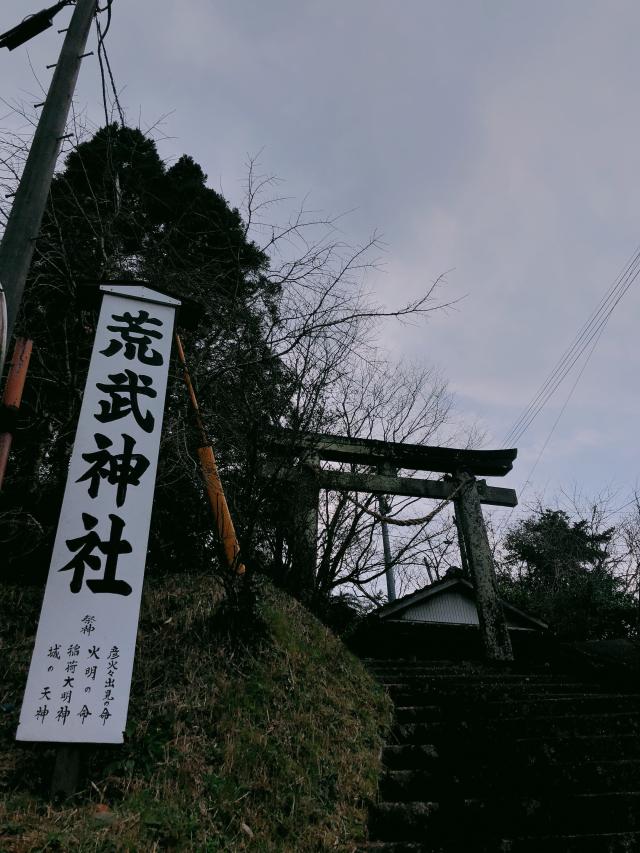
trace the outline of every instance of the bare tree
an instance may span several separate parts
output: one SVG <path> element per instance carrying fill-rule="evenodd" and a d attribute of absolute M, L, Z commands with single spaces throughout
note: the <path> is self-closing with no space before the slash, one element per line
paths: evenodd
<path fill-rule="evenodd" d="M 300 431 L 327 431 L 399 441 L 432 442 L 449 426 L 451 404 L 444 382 L 434 371 L 395 367 L 379 357 L 375 345 L 382 321 L 424 317 L 450 303 L 436 299 L 442 280 L 429 284 L 420 298 L 393 308 L 378 305 L 365 290 L 366 274 L 379 265 L 380 242 L 376 235 L 352 248 L 341 233 L 342 218 L 323 217 L 302 206 L 279 223 L 278 209 L 286 200 L 272 194 L 279 182 L 258 174 L 255 161 L 249 162 L 242 216 L 243 244 L 227 242 L 224 230 L 218 231 L 210 259 L 198 260 L 199 220 L 205 236 L 212 225 L 206 214 L 186 206 L 183 215 L 159 231 L 140 204 L 128 202 L 124 174 L 112 152 L 123 129 L 106 129 L 106 161 L 96 183 L 96 163 L 85 163 L 82 142 L 87 126 L 76 120 L 73 174 L 60 173 L 56 181 L 65 205 L 51 203 L 45 240 L 38 243 L 30 293 L 38 295 L 31 308 L 49 292 L 58 300 L 74 298 L 82 274 L 68 239 L 71 220 L 81 223 L 97 277 L 140 277 L 201 301 L 210 320 L 185 341 L 191 369 L 241 534 L 243 548 L 263 566 L 289 560 L 288 545 L 273 517 L 274 476 L 263 474 L 266 455 L 265 427 L 281 426 Z M 48 330 L 46 315 L 40 314 L 41 333 L 56 339 L 59 348 L 54 362 L 36 346 L 29 403 L 35 419 L 42 418 L 39 448 L 20 461 L 30 469 L 23 476 L 35 493 L 41 482 L 55 480 L 63 470 L 74 431 L 86 358 L 84 337 L 90 338 L 93 323 L 89 314 L 71 314 Z M 326 596 L 339 585 L 350 584 L 362 590 L 381 573 L 378 524 L 344 496 L 330 495 L 324 503 L 317 590 Z M 157 487 L 168 494 L 187 479 L 194 494 L 200 489 L 198 467 L 177 375 L 171 378 L 163 441 L 166 448 Z M 395 560 L 403 582 L 412 583 L 422 567 L 422 551 L 448 548 L 450 521 L 440 529 L 407 529 L 395 542 Z M 9 188 L 18 177 L 26 136 L 4 136 L 3 179 Z M 69 390 L 65 404 L 52 409 L 44 391 L 58 387 Z M 209 548 L 214 546 L 202 516 L 191 533 Z M 182 249 L 196 242 L 194 259 L 186 262 Z M 397 500 L 392 513 L 402 514 L 412 503 Z M 242 254 L 249 250 L 257 260 L 251 266 Z M 224 287 L 219 287 L 221 263 L 224 269 Z"/>
<path fill-rule="evenodd" d="M 441 375 L 433 369 L 391 364 L 379 358 L 366 361 L 361 359 L 349 366 L 332 386 L 326 404 L 324 427 L 326 431 L 357 438 L 372 438 L 396 442 L 447 444 L 456 421 L 452 415 L 452 398 Z M 385 570 L 379 519 L 366 511 L 378 509 L 375 495 L 328 492 L 323 493 L 320 506 L 319 553 L 316 581 L 318 594 L 327 596 L 340 587 L 354 588 L 364 597 L 378 599 L 381 592 L 379 581 Z M 447 510 L 431 522 L 405 526 L 391 525 L 393 564 L 401 594 L 427 581 L 424 559 L 442 569 L 458 560 L 451 511 Z M 426 515 L 434 506 L 422 500 L 410 498 L 395 498 L 391 503 L 390 518 L 397 519 Z M 368 472 L 364 466 L 340 466 L 325 462 L 326 467 L 348 468 L 351 472 Z"/>

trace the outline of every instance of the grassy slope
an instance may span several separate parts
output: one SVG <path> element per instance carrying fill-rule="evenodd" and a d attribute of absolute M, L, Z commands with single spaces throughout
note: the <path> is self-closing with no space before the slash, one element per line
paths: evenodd
<path fill-rule="evenodd" d="M 260 587 L 258 615 L 251 649 L 220 630 L 219 603 L 221 596 L 209 577 L 185 577 L 148 583 L 144 599 L 127 737 L 124 747 L 93 747 L 88 755 L 87 785 L 74 802 L 51 807 L 46 796 L 54 753 L 44 745 L 19 745 L 13 741 L 41 594 L 0 586 L 0 850 L 15 853 L 40 850 L 116 851 L 120 850 L 275 851 L 352 850 L 365 831 L 365 799 L 374 796 L 382 729 L 390 722 L 389 701 L 340 642 L 293 600 L 265 584 Z"/>

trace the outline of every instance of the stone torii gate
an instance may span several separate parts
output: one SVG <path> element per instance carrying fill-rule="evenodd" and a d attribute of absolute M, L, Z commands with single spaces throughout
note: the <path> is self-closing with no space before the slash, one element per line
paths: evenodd
<path fill-rule="evenodd" d="M 476 595 L 480 629 L 486 655 L 490 660 L 512 660 L 513 654 L 505 618 L 498 597 L 495 571 L 482 511 L 482 504 L 509 507 L 518 505 L 514 489 L 490 486 L 477 476 L 505 476 L 511 469 L 518 450 L 512 449 L 491 451 L 458 449 L 349 438 L 326 434 L 301 434 L 282 429 L 276 436 L 272 448 L 278 455 L 298 459 L 298 465 L 280 474 L 280 479 L 296 486 L 297 509 L 292 558 L 298 575 L 312 583 L 316 571 L 318 514 L 320 490 L 356 491 L 381 495 L 396 495 L 444 500 L 453 496 L 461 550 L 468 564 Z M 370 474 L 321 468 L 321 461 L 362 465 L 375 469 Z M 399 469 L 443 473 L 447 478 L 439 481 L 396 475 Z"/>

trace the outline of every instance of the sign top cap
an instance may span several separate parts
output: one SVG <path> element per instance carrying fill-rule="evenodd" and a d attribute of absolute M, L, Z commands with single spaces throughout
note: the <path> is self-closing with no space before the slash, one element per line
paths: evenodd
<path fill-rule="evenodd" d="M 99 286 L 101 291 L 115 295 L 169 306 L 176 307 L 181 305 L 181 301 L 157 291 L 142 285 L 126 284 L 107 284 Z"/>

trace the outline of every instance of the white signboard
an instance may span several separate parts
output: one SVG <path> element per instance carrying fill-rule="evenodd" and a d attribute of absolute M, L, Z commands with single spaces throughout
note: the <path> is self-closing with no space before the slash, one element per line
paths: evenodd
<path fill-rule="evenodd" d="M 125 728 L 154 489 L 175 311 L 178 301 L 141 286 L 103 287 L 104 295 L 57 532 L 17 734 L 17 740 L 61 742 L 122 743 Z"/>

